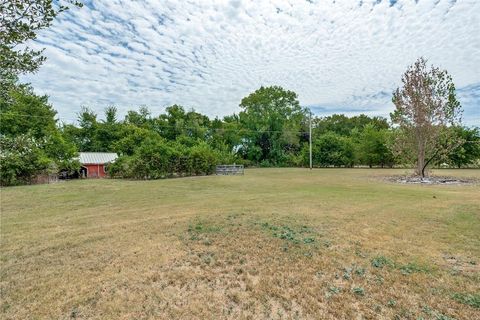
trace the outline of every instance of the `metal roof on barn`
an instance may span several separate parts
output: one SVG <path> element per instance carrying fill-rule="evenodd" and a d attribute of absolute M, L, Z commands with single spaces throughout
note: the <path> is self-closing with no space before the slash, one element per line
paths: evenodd
<path fill-rule="evenodd" d="M 79 155 L 79 160 L 81 164 L 103 164 L 115 161 L 118 157 L 119 156 L 115 153 L 93 152 L 80 152 Z"/>

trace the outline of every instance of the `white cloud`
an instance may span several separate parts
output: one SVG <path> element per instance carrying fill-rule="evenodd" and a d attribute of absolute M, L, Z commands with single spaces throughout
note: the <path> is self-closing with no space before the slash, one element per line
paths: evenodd
<path fill-rule="evenodd" d="M 419 0 L 398 0 L 328 1 L 282 0 L 258 1 L 237 0 L 225 1 L 104 1 L 89 3 L 81 9 L 73 9 L 61 15 L 52 28 L 41 33 L 37 47 L 46 47 L 47 62 L 38 73 L 27 78 L 39 92 L 47 94 L 63 119 L 74 120 L 81 105 L 88 105 L 100 113 L 107 104 L 117 105 L 121 111 L 147 104 L 154 114 L 163 111 L 165 106 L 175 103 L 194 108 L 210 116 L 221 116 L 237 112 L 240 99 L 262 85 L 277 84 L 297 92 L 302 104 L 321 106 L 322 113 L 345 112 L 367 112 L 373 114 L 388 115 L 392 108 L 388 94 L 399 84 L 402 73 L 418 56 L 424 55 L 434 64 L 450 71 L 458 88 L 479 90 L 480 76 L 480 2 L 473 0 Z M 475 103 L 479 108 L 478 94 L 463 94 L 469 111 Z"/>

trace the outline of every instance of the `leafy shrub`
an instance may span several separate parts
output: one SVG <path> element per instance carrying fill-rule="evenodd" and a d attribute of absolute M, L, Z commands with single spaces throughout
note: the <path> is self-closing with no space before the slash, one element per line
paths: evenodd
<path fill-rule="evenodd" d="M 327 132 L 313 142 L 313 161 L 315 165 L 323 166 L 332 166 L 339 167 L 344 166 L 349 167 L 354 165 L 354 146 L 351 138 L 341 136 L 333 132 Z M 305 148 L 304 156 L 308 155 Z M 306 159 L 304 163 L 307 163 Z"/>
<path fill-rule="evenodd" d="M 216 165 L 222 157 L 228 157 L 228 155 L 223 155 L 204 142 L 199 142 L 191 147 L 183 144 L 179 141 L 170 142 L 160 138 L 146 138 L 135 150 L 132 155 L 125 155 L 117 159 L 115 163 L 110 166 L 109 171 L 110 175 L 114 177 L 121 177 L 137 179 L 158 179 L 176 176 L 203 175 L 208 175 L 214 173 Z"/>
<path fill-rule="evenodd" d="M 269 160 L 262 160 L 264 161 L 260 162 L 260 167 L 272 167 L 272 165 Z"/>
<path fill-rule="evenodd" d="M 42 149 L 42 145 L 29 135 L 20 135 L 13 138 L 2 136 L 0 138 L 0 185 L 7 186 L 31 183 L 34 178 L 39 175 L 49 173 L 55 171 L 55 163 L 46 155 Z"/>
<path fill-rule="evenodd" d="M 173 170 L 173 159 L 176 155 L 176 151 L 169 146 L 164 140 L 156 139 L 158 140 L 148 139 L 136 150 L 131 161 L 131 173 L 134 178 L 147 179 L 155 179 L 164 178 L 171 174 Z"/>
<path fill-rule="evenodd" d="M 129 163 L 131 159 L 131 157 L 125 156 L 121 156 L 115 160 L 116 161 L 108 165 L 108 174 L 112 177 L 119 177 L 117 178 L 126 177 L 130 177 L 131 175 L 129 171 L 130 167 Z"/>
<path fill-rule="evenodd" d="M 192 172 L 197 175 L 207 175 L 211 174 L 215 172 L 215 167 L 219 158 L 219 154 L 214 150 L 206 143 L 201 143 L 190 148 L 189 152 L 189 156 L 191 161 L 192 167 Z"/>

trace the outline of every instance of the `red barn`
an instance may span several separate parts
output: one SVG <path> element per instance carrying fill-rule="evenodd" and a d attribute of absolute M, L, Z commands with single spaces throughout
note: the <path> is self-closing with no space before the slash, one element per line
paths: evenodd
<path fill-rule="evenodd" d="M 101 178 L 107 176 L 107 165 L 115 161 L 119 156 L 115 153 L 93 152 L 79 152 L 79 160 L 81 164 L 81 168 L 80 173 L 81 177 L 90 178 Z"/>

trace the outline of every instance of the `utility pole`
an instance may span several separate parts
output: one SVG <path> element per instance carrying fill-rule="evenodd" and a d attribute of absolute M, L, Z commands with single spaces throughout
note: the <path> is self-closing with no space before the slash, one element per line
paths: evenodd
<path fill-rule="evenodd" d="M 312 170 L 312 114 L 310 109 L 309 129 L 309 154 L 310 166 L 310 170 Z"/>

